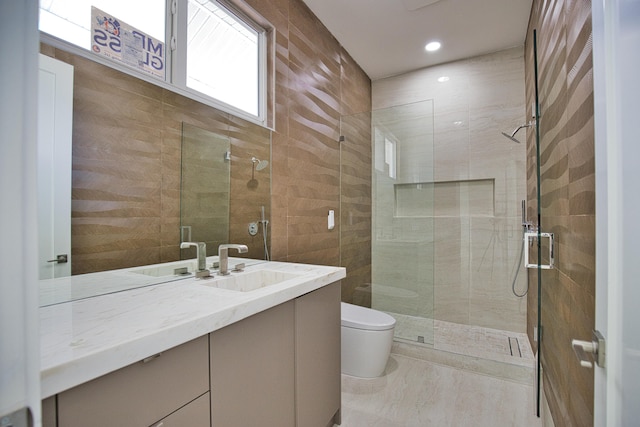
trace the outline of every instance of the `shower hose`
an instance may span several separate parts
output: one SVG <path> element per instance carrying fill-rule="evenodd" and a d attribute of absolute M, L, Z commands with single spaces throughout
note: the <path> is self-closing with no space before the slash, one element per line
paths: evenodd
<path fill-rule="evenodd" d="M 512 283 L 512 291 L 515 296 L 521 298 L 527 295 L 529 287 L 528 279 L 527 278 L 526 287 L 523 294 L 519 294 L 515 289 L 518 276 L 522 263 L 524 251 L 525 240 L 525 236 L 526 228 L 523 226 L 521 250 L 520 254 L 518 258 L 518 264 L 516 268 L 514 277 Z"/>
<path fill-rule="evenodd" d="M 261 220 L 260 223 L 262 224 L 263 230 L 263 234 L 264 252 L 265 260 L 269 261 L 270 260 L 267 242 L 267 228 L 269 221 L 267 220 Z"/>

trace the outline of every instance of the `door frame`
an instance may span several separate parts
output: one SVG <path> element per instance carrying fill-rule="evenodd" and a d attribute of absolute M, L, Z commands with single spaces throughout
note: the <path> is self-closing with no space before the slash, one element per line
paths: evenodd
<path fill-rule="evenodd" d="M 29 409 L 32 422 L 26 425 L 41 425 L 40 397 L 40 370 L 37 264 L 37 206 L 36 166 L 37 128 L 34 115 L 37 110 L 37 84 L 39 40 L 38 23 L 38 1 L 34 0 L 0 1 L 0 89 L 2 93 L 0 100 L 0 180 L 0 267 L 0 374 L 2 386 L 0 390 L 0 419 L 16 411 Z"/>
<path fill-rule="evenodd" d="M 640 392 L 640 331 L 636 326 L 640 321 L 640 314 L 634 304 L 640 301 L 640 291 L 637 286 L 640 266 L 637 260 L 637 245 L 640 238 L 637 216 L 640 209 L 638 190 L 640 179 L 640 168 L 637 163 L 640 156 L 640 130 L 637 125 L 638 101 L 640 94 L 640 82 L 637 78 L 637 71 L 640 67 L 640 55 L 636 52 L 640 41 L 640 0 L 603 0 L 592 2 L 595 149 L 596 171 L 596 327 L 606 338 L 606 369 L 595 367 L 594 378 L 594 426 L 618 426 L 640 418 L 640 407 L 632 402 Z"/>

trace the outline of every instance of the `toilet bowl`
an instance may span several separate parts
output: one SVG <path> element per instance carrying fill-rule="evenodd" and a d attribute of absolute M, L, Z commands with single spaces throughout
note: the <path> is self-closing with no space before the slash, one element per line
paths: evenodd
<path fill-rule="evenodd" d="M 394 335 L 395 319 L 388 314 L 372 309 L 354 305 L 342 302 L 341 307 L 341 342 L 342 346 L 341 355 L 342 373 L 360 378 L 372 378 L 381 376 L 384 371 L 390 353 Z"/>

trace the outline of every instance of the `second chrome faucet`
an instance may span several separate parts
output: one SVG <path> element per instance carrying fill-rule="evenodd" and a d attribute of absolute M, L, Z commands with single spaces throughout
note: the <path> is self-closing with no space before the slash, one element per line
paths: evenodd
<path fill-rule="evenodd" d="M 228 264 L 228 249 L 236 249 L 240 253 L 245 253 L 248 251 L 248 247 L 246 245 L 238 244 L 223 244 L 218 247 L 219 263 L 219 275 L 229 275 Z"/>
<path fill-rule="evenodd" d="M 181 250 L 192 246 L 196 247 L 197 259 L 197 269 L 195 273 L 197 278 L 209 277 L 210 273 L 208 269 L 206 269 L 206 244 L 203 242 L 182 242 L 180 246 Z"/>

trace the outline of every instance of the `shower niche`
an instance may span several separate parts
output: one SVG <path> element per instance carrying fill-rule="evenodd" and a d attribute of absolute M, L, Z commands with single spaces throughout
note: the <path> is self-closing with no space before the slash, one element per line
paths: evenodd
<path fill-rule="evenodd" d="M 475 216 L 493 216 L 495 212 L 495 203 L 494 199 L 495 189 L 495 179 L 437 182 L 409 184 L 394 184 L 395 202 L 395 217 L 458 216 L 462 215 Z"/>

